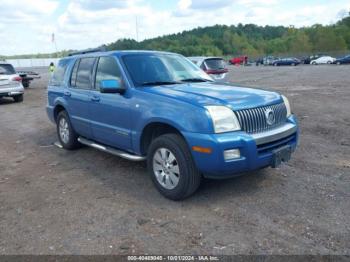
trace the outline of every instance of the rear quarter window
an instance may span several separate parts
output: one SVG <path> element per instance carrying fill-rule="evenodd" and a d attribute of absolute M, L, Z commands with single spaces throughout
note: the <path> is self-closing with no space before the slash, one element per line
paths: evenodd
<path fill-rule="evenodd" d="M 5 75 L 9 75 L 16 74 L 16 72 L 12 65 L 10 64 L 0 64 L 0 74 Z"/>
<path fill-rule="evenodd" d="M 71 60 L 72 59 L 63 59 L 61 60 L 60 60 L 56 69 L 51 79 L 50 84 L 51 85 L 57 86 L 62 85 L 64 81 L 64 77 L 68 66 Z"/>

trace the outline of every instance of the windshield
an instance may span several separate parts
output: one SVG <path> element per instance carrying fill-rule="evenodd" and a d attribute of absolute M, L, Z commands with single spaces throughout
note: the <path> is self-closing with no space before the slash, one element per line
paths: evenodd
<path fill-rule="evenodd" d="M 185 82 L 197 82 L 214 81 L 208 75 L 183 56 L 175 54 L 151 53 L 144 54 L 132 54 L 123 56 L 123 61 L 136 87 L 137 86 L 141 86 L 163 84 L 175 84 Z"/>
<path fill-rule="evenodd" d="M 9 75 L 16 74 L 16 73 L 12 65 L 8 64 L 0 64 L 0 74 L 5 75 Z"/>
<path fill-rule="evenodd" d="M 225 69 L 225 63 L 223 59 L 218 59 L 214 58 L 212 59 L 207 59 L 206 58 L 205 63 L 208 69 L 215 70 L 221 69 Z"/>

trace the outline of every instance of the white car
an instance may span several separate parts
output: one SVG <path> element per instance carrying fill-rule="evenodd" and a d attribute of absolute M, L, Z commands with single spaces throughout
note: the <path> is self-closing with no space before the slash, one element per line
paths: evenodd
<path fill-rule="evenodd" d="M 337 59 L 330 56 L 323 56 L 321 57 L 320 57 L 316 59 L 311 61 L 310 64 L 314 65 L 321 64 L 330 64 L 332 63 Z"/>
<path fill-rule="evenodd" d="M 13 66 L 10 64 L 6 62 L 1 62 L 0 60 L 0 98 L 5 97 L 12 97 L 15 101 L 16 102 L 22 102 L 23 100 L 24 88 L 22 84 L 22 79 L 16 72 Z"/>

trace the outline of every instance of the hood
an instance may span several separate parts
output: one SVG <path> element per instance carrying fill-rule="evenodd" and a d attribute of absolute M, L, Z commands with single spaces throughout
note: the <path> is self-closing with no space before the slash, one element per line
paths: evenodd
<path fill-rule="evenodd" d="M 268 105 L 282 102 L 282 98 L 278 93 L 245 87 L 241 87 L 218 83 L 187 83 L 185 84 L 169 85 L 149 87 L 142 88 L 144 92 L 157 94 L 200 106 L 213 105 L 223 105 L 231 107 L 234 110 L 238 110 Z"/>

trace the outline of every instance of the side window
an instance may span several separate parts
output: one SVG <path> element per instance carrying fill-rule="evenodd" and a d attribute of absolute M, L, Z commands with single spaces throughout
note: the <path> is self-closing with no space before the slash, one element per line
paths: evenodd
<path fill-rule="evenodd" d="M 80 59 L 79 59 L 77 60 L 76 61 L 74 67 L 72 71 L 72 73 L 70 81 L 70 86 L 75 87 L 76 85 L 76 77 L 78 68 L 80 61 Z"/>
<path fill-rule="evenodd" d="M 103 80 L 120 80 L 121 78 L 121 74 L 120 69 L 114 57 L 100 57 L 98 63 L 96 71 L 95 86 L 95 88 L 99 90 L 100 88 L 100 82 Z"/>
<path fill-rule="evenodd" d="M 81 89 L 90 89 L 91 87 L 91 80 L 92 70 L 95 60 L 95 58 L 81 58 L 79 64 L 76 74 L 75 85 L 71 86 Z M 71 76 L 73 76 L 73 81 L 74 79 L 74 75 Z M 75 67 L 73 70 L 73 75 L 74 71 Z M 72 81 L 70 82 L 73 84 Z"/>

